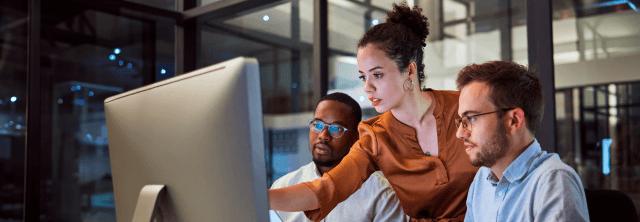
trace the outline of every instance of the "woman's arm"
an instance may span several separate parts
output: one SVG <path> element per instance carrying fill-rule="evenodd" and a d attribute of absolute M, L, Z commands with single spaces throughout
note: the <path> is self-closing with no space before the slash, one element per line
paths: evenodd
<path fill-rule="evenodd" d="M 360 138 L 351 148 L 349 152 L 340 162 L 340 163 L 320 178 L 307 182 L 280 189 L 275 189 L 269 190 L 269 199 L 270 207 L 275 210 L 288 211 L 304 211 L 306 216 L 311 220 L 315 221 L 323 219 L 336 205 L 347 198 L 360 187 L 360 186 L 376 169 L 374 161 L 376 154 L 373 150 L 377 147 L 375 136 L 371 127 L 360 123 L 359 130 Z"/>
<path fill-rule="evenodd" d="M 314 193 L 308 188 L 303 184 L 298 184 L 287 187 L 276 189 L 270 189 L 268 192 L 269 198 L 269 202 L 271 209 L 275 210 L 292 212 L 295 211 L 304 211 L 313 210 L 319 208 L 319 202 Z"/>

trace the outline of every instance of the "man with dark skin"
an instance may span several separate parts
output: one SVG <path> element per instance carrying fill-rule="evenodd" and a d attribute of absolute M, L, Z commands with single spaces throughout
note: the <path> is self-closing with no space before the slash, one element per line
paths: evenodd
<path fill-rule="evenodd" d="M 272 188 L 285 187 L 319 178 L 326 172 L 336 166 L 349 151 L 354 142 L 358 140 L 357 126 L 361 118 L 361 110 L 357 102 L 347 95 L 342 93 L 332 93 L 322 98 L 317 104 L 313 119 L 309 125 L 309 147 L 312 158 L 312 162 L 280 178 L 273 183 Z M 331 211 L 331 213 L 322 221 L 405 221 L 405 216 L 393 191 L 388 182 L 379 171 L 370 176 L 368 180 L 357 191 Z M 292 212 L 276 211 L 277 215 L 285 222 L 300 221 L 309 221 L 303 212 Z"/>

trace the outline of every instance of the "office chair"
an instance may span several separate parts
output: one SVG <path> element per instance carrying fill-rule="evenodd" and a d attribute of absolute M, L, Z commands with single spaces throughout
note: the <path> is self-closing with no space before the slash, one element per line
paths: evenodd
<path fill-rule="evenodd" d="M 639 222 L 638 217 L 634 203 L 627 195 L 620 191 L 614 190 L 593 190 L 585 189 L 590 221 L 594 222 L 603 221 L 620 221 Z"/>

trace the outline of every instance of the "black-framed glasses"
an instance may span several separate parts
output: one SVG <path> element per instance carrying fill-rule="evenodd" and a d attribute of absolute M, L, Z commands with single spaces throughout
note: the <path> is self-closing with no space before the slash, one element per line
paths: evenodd
<path fill-rule="evenodd" d="M 312 131 L 319 134 L 326 128 L 327 128 L 329 133 L 332 138 L 338 138 L 344 135 L 344 133 L 349 130 L 348 129 L 340 124 L 334 123 L 331 124 L 323 122 L 324 121 L 320 120 L 315 119 L 310 122 L 309 126 Z"/>
<path fill-rule="evenodd" d="M 478 117 L 486 115 L 495 113 L 504 112 L 514 109 L 516 107 L 511 107 L 513 108 L 504 108 L 489 112 L 482 113 L 471 115 L 460 117 L 456 117 L 455 120 L 456 127 L 460 129 L 461 125 L 464 130 L 470 131 L 472 126 L 473 122 L 475 122 Z"/>

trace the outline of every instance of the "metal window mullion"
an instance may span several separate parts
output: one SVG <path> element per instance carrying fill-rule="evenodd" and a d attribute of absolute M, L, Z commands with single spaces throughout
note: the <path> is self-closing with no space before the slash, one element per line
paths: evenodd
<path fill-rule="evenodd" d="M 42 101 L 40 62 L 41 0 L 29 0 L 28 5 L 28 25 L 27 48 L 27 93 L 26 100 L 27 104 L 26 115 L 26 132 L 25 155 L 24 198 L 23 221 L 39 221 L 40 209 L 40 186 L 41 182 L 40 173 L 40 156 L 42 152 L 42 145 L 41 141 L 42 133 L 42 117 L 41 112 L 43 101 Z"/>
<path fill-rule="evenodd" d="M 554 67 L 553 54 L 552 24 L 551 17 L 551 0 L 527 0 L 527 34 L 529 67 L 535 71 L 539 76 L 545 105 L 544 108 L 544 115 L 536 136 L 544 148 L 553 151 L 557 151 L 556 145 L 555 96 Z"/>
<path fill-rule="evenodd" d="M 175 32 L 175 75 L 183 74 L 196 68 L 196 61 L 197 28 L 196 26 L 197 18 L 192 18 L 190 19 L 183 19 L 176 21 Z M 196 0 L 177 0 L 176 5 L 177 10 L 181 12 L 194 8 L 197 4 Z"/>
<path fill-rule="evenodd" d="M 328 34 L 328 2 L 325 0 L 314 0 L 314 28 L 313 35 L 314 33 L 313 54 L 313 85 L 314 101 L 318 101 L 320 97 L 326 95 L 328 86 Z"/>
<path fill-rule="evenodd" d="M 299 112 L 306 109 L 306 107 L 302 107 L 304 103 L 300 100 L 304 99 L 304 96 L 301 96 L 301 90 L 302 86 L 301 81 L 301 77 L 302 73 L 301 66 L 302 59 L 301 58 L 301 52 L 302 48 L 297 48 L 289 50 L 291 59 L 290 63 L 291 73 L 291 85 L 289 86 L 291 91 L 291 111 L 295 112 Z M 290 41 L 299 46 L 301 41 L 300 38 L 300 4 L 299 0 L 291 0 L 291 12 L 290 23 L 291 39 Z M 278 61 L 274 61 L 274 66 L 280 65 Z"/>

